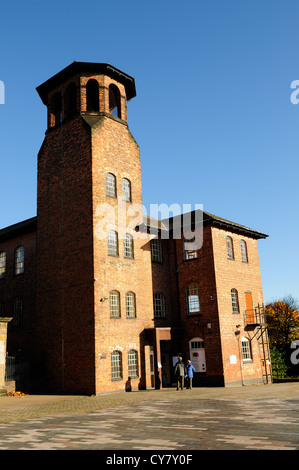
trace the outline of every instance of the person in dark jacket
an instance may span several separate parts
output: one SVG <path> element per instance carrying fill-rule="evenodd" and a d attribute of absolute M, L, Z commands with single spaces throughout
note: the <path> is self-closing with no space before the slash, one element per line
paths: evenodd
<path fill-rule="evenodd" d="M 184 378 L 186 374 L 186 368 L 184 363 L 183 362 L 181 357 L 178 357 L 178 361 L 175 366 L 174 374 L 177 380 L 177 390 L 179 390 L 179 386 L 180 387 L 182 391 L 184 387 Z"/>
<path fill-rule="evenodd" d="M 190 360 L 188 360 L 187 363 L 186 367 L 187 373 L 187 389 L 192 389 L 192 384 L 193 374 L 195 370 L 193 365 L 192 365 Z"/>

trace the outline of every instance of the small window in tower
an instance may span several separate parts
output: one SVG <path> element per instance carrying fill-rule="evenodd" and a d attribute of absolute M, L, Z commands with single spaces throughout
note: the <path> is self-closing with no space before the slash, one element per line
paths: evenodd
<path fill-rule="evenodd" d="M 113 84 L 109 86 L 109 113 L 113 115 L 114 116 L 121 118 L 120 105 L 120 94 L 119 89 Z"/>
<path fill-rule="evenodd" d="M 92 79 L 87 82 L 86 89 L 87 110 L 89 112 L 98 112 L 99 110 L 99 85 L 97 81 L 93 79 Z"/>
<path fill-rule="evenodd" d="M 24 248 L 22 245 L 15 250 L 15 274 L 20 274 L 24 273 Z"/>
<path fill-rule="evenodd" d="M 233 242 L 231 237 L 227 235 L 226 240 L 227 254 L 227 258 L 231 260 L 235 260 L 234 259 Z"/>
<path fill-rule="evenodd" d="M 247 263 L 248 263 L 247 246 L 245 241 L 243 240 L 240 241 L 241 254 L 242 262 Z"/>
<path fill-rule="evenodd" d="M 5 252 L 1 252 L 0 255 L 0 279 L 3 279 L 5 277 L 6 267 L 6 254 Z"/>
<path fill-rule="evenodd" d="M 122 181 L 122 197 L 123 201 L 127 202 L 131 202 L 131 184 L 129 180 L 125 178 L 123 178 Z"/>
<path fill-rule="evenodd" d="M 67 88 L 65 95 L 65 117 L 66 119 L 71 118 L 75 116 L 77 112 L 77 92 L 75 83 L 70 83 Z"/>
<path fill-rule="evenodd" d="M 113 197 L 116 198 L 116 176 L 111 173 L 107 173 L 106 178 L 106 192 L 107 196 Z"/>

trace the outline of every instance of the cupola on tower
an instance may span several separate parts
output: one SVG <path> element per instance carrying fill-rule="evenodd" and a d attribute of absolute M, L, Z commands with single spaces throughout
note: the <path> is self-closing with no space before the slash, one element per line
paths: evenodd
<path fill-rule="evenodd" d="M 148 241 L 134 236 L 127 228 L 130 221 L 120 230 L 117 224 L 120 206 L 136 218 L 134 208 L 142 205 L 140 158 L 139 148 L 129 129 L 127 121 L 127 102 L 136 96 L 135 83 L 133 78 L 108 64 L 74 62 L 38 87 L 37 91 L 47 108 L 47 130 L 38 157 L 37 236 L 37 331 L 39 358 L 51 388 L 68 391 L 77 389 L 81 393 L 97 393 L 111 389 L 111 380 L 116 388 L 123 389 L 129 372 L 142 388 L 146 386 L 146 371 L 140 369 L 140 356 L 146 355 L 143 330 L 153 326 L 150 247 Z M 114 216 L 115 225 L 102 223 L 105 208 Z"/>

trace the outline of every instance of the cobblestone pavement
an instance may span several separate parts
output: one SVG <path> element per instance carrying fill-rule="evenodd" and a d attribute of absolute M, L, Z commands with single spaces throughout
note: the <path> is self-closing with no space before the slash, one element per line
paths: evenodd
<path fill-rule="evenodd" d="M 94 450 L 169 451 L 178 452 L 205 450 L 299 450 L 299 383 L 227 388 L 211 388 L 177 391 L 173 389 L 138 392 L 107 394 L 94 397 L 0 397 L 0 450 Z"/>

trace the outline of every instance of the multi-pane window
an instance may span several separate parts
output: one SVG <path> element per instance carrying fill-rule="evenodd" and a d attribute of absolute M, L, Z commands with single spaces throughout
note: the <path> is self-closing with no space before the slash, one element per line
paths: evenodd
<path fill-rule="evenodd" d="M 0 255 L 0 279 L 3 279 L 5 277 L 6 267 L 6 254 L 5 252 L 1 252 Z"/>
<path fill-rule="evenodd" d="M 157 318 L 165 318 L 165 298 L 163 294 L 161 293 L 155 293 L 153 297 L 154 311 L 154 317 Z"/>
<path fill-rule="evenodd" d="M 195 314 L 200 312 L 200 307 L 199 290 L 199 286 L 195 283 L 191 283 L 187 288 L 187 302 L 188 314 Z"/>
<path fill-rule="evenodd" d="M 111 231 L 108 232 L 108 255 L 117 256 L 118 256 L 118 236 L 116 232 L 111 230 Z"/>
<path fill-rule="evenodd" d="M 232 238 L 229 236 L 227 236 L 226 239 L 227 254 L 227 258 L 231 260 L 234 260 L 233 243 Z"/>
<path fill-rule="evenodd" d="M 127 258 L 133 258 L 133 237 L 129 234 L 125 234 L 124 239 L 124 256 Z"/>
<path fill-rule="evenodd" d="M 111 173 L 107 173 L 106 178 L 106 192 L 107 196 L 114 197 L 115 199 L 116 195 L 116 176 Z"/>
<path fill-rule="evenodd" d="M 112 292 L 111 290 L 109 294 L 110 308 L 110 317 L 120 317 L 120 296 L 118 291 L 114 290 Z"/>
<path fill-rule="evenodd" d="M 237 314 L 240 313 L 239 307 L 238 294 L 237 290 L 233 288 L 232 290 L 231 288 L 231 295 L 232 309 L 233 313 Z"/>
<path fill-rule="evenodd" d="M 136 316 L 136 309 L 135 294 L 132 292 L 127 292 L 126 295 L 126 317 L 129 318 L 135 318 Z"/>
<path fill-rule="evenodd" d="M 13 322 L 12 322 L 14 326 L 21 326 L 22 322 L 23 312 L 23 300 L 21 296 L 17 296 L 14 300 L 13 309 Z"/>
<path fill-rule="evenodd" d="M 129 180 L 125 178 L 123 178 L 122 181 L 122 197 L 123 201 L 127 202 L 131 202 L 131 184 Z"/>
<path fill-rule="evenodd" d="M 111 379 L 114 380 L 118 380 L 122 379 L 122 355 L 120 351 L 113 351 L 111 354 Z"/>
<path fill-rule="evenodd" d="M 192 249 L 192 246 L 190 250 L 190 244 L 191 246 L 193 241 L 194 243 L 194 239 L 192 240 L 184 240 L 183 243 L 183 248 L 184 260 L 188 260 L 195 259 L 198 257 L 198 253 L 197 250 Z"/>
<path fill-rule="evenodd" d="M 128 353 L 128 376 L 131 378 L 138 377 L 138 355 L 137 351 L 133 350 L 130 350 Z"/>
<path fill-rule="evenodd" d="M 152 239 L 150 244 L 151 248 L 151 258 L 152 262 L 162 262 L 162 248 L 161 241 L 157 239 Z"/>
<path fill-rule="evenodd" d="M 251 361 L 252 359 L 251 352 L 250 343 L 248 339 L 243 337 L 241 340 L 242 356 L 243 361 Z"/>
<path fill-rule="evenodd" d="M 248 262 L 247 247 L 246 242 L 243 240 L 241 240 L 240 243 L 241 254 L 242 262 L 246 263 Z"/>
<path fill-rule="evenodd" d="M 24 272 L 24 248 L 22 245 L 15 250 L 15 274 L 20 274 Z"/>

